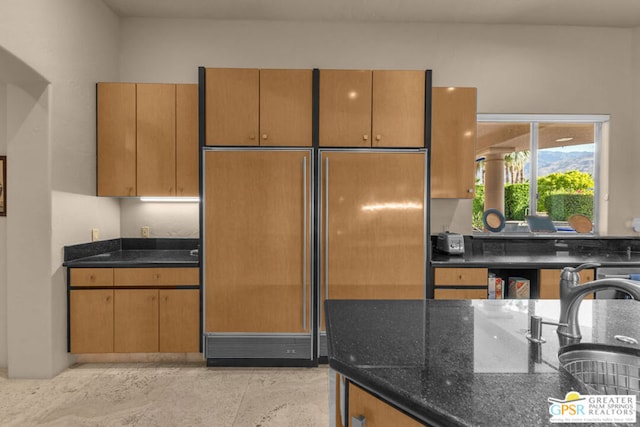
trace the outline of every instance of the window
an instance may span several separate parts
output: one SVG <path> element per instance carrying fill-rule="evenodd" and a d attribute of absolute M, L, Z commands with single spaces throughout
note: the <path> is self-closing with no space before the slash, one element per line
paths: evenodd
<path fill-rule="evenodd" d="M 526 218 L 532 216 L 536 219 L 550 219 L 559 233 L 592 232 L 597 229 L 598 211 L 598 166 L 603 124 L 609 120 L 609 116 L 577 115 L 500 115 L 478 114 L 478 137 L 476 149 L 476 195 L 473 206 L 473 225 L 475 231 L 486 231 L 483 222 L 483 213 L 488 209 L 499 210 L 504 216 L 504 232 L 527 233 L 532 232 Z"/>

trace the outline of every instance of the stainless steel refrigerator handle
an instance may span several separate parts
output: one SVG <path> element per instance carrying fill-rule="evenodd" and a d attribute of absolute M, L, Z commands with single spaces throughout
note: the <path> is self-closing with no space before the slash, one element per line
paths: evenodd
<path fill-rule="evenodd" d="M 307 275 L 307 159 L 305 155 L 302 160 L 303 180 L 303 277 L 302 282 L 303 286 L 302 299 L 302 320 L 303 330 L 306 330 L 306 315 L 307 285 L 306 279 Z"/>
<path fill-rule="evenodd" d="M 327 156 L 325 166 L 325 230 L 324 259 L 324 264 L 325 272 L 324 276 L 325 282 L 325 300 L 329 300 L 329 287 L 328 274 L 329 270 L 328 266 L 329 258 L 329 251 L 328 247 L 329 239 L 329 176 L 329 159 Z"/>

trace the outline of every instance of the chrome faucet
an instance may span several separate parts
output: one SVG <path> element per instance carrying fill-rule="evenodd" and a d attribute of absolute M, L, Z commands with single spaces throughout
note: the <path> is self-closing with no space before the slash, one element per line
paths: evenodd
<path fill-rule="evenodd" d="M 629 294 L 634 300 L 640 300 L 640 283 L 629 280 L 618 278 L 610 278 L 600 279 L 589 282 L 583 284 L 579 284 L 579 271 L 588 268 L 598 267 L 601 264 L 593 263 L 587 263 L 574 268 L 570 267 L 565 267 L 562 271 L 560 281 L 560 293 L 561 309 L 557 333 L 560 339 L 561 343 L 565 344 L 578 342 L 581 338 L 580 330 L 578 320 L 578 313 L 580 305 L 584 297 L 589 294 L 600 290 L 611 289 L 622 291 Z"/>

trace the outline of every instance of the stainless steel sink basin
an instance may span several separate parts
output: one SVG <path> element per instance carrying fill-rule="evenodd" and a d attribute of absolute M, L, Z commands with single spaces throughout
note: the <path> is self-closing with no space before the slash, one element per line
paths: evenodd
<path fill-rule="evenodd" d="M 640 402 L 640 350 L 628 347 L 591 344 L 586 343 L 566 346 L 559 351 L 558 358 L 561 366 L 584 385 L 590 394 L 623 395 L 635 395 Z"/>

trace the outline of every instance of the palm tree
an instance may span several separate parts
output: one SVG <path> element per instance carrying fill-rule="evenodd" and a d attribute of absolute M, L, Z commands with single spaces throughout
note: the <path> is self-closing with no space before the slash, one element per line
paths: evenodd
<path fill-rule="evenodd" d="M 530 155 L 530 151 L 526 150 L 506 154 L 504 158 L 505 162 L 505 174 L 506 182 L 510 184 L 521 183 L 525 183 L 524 170 L 524 166 Z"/>

